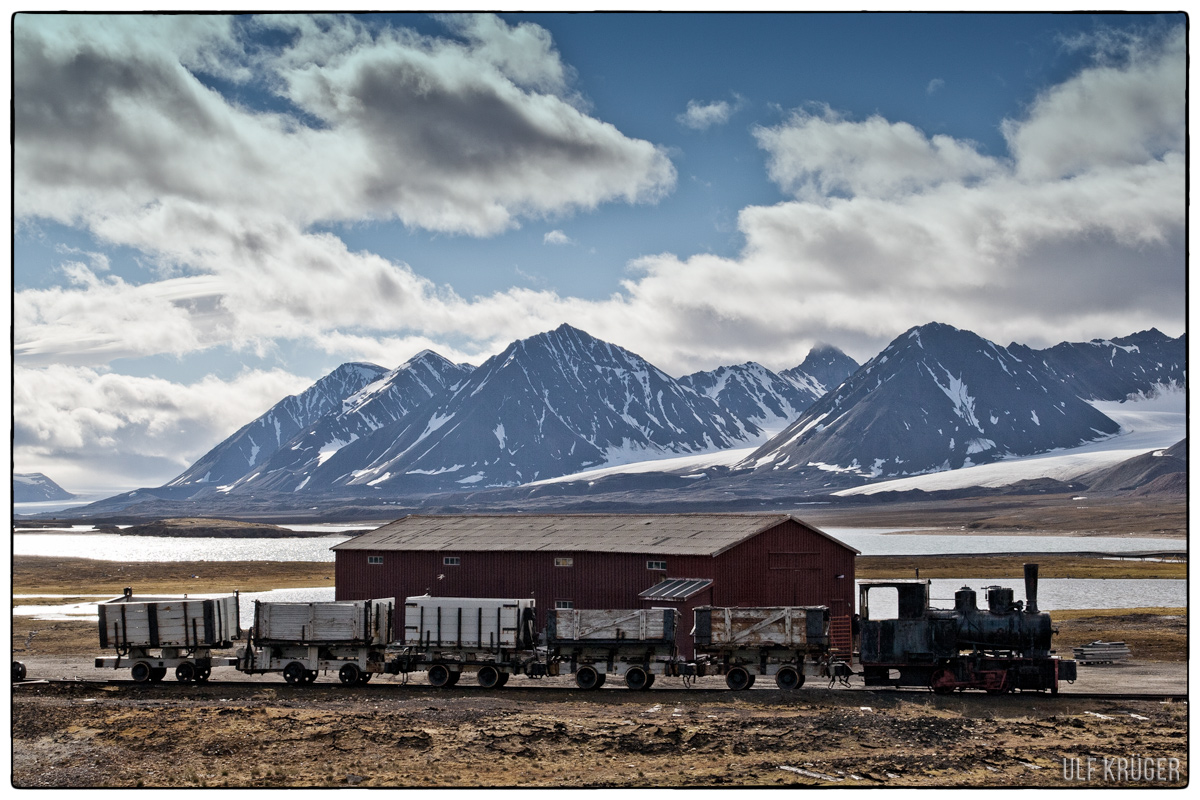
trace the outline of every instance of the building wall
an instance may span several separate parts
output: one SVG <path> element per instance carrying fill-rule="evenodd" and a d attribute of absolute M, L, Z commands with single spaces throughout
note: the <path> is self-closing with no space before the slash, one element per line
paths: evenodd
<path fill-rule="evenodd" d="M 407 597 L 428 593 L 434 596 L 534 598 L 537 603 L 539 628 L 545 624 L 545 612 L 559 601 L 572 601 L 575 608 L 636 608 L 648 606 L 681 607 L 680 653 L 691 656 L 692 609 L 698 605 L 739 606 L 828 605 L 833 616 L 850 616 L 853 606 L 855 553 L 795 522 L 787 521 L 717 556 L 669 556 L 642 554 L 535 551 L 456 552 L 336 550 L 336 598 L 343 601 L 395 596 L 399 604 Z M 637 595 L 666 578 L 712 578 L 712 588 L 680 604 L 644 602 Z M 648 561 L 666 561 L 666 571 L 647 569 Z M 555 566 L 555 558 L 570 558 L 573 566 Z M 459 558 L 459 565 L 446 565 L 445 558 Z M 400 613 L 396 635 L 402 636 Z M 381 564 L 368 563 L 371 557 L 383 560 Z"/>

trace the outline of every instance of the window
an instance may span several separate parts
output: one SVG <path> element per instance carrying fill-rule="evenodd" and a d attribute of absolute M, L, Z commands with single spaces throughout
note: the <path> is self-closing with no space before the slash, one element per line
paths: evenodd
<path fill-rule="evenodd" d="M 367 561 L 368 565 L 383 565 L 383 556 L 368 556 Z"/>
<path fill-rule="evenodd" d="M 555 609 L 562 609 L 562 610 L 574 608 L 574 602 L 570 600 L 555 600 Z"/>
<path fill-rule="evenodd" d="M 556 557 L 554 561 L 555 567 L 573 567 L 573 557 Z"/>
<path fill-rule="evenodd" d="M 446 566 L 456 566 L 460 565 L 461 561 L 460 557 L 443 557 L 443 564 Z"/>
<path fill-rule="evenodd" d="M 666 571 L 667 567 L 665 561 L 648 560 L 645 567 L 649 570 L 660 571 Z"/>

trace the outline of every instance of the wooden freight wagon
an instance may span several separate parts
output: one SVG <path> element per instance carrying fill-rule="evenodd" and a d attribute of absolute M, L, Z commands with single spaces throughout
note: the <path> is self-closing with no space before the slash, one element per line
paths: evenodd
<path fill-rule="evenodd" d="M 393 598 L 360 601 L 326 602 L 255 602 L 254 622 L 246 647 L 238 650 L 238 668 L 249 675 L 280 671 L 288 684 L 299 685 L 313 682 L 321 671 L 335 670 L 344 685 L 364 684 L 387 667 L 387 647 L 390 642 L 395 602 Z"/>
<path fill-rule="evenodd" d="M 608 675 L 623 677 L 628 688 L 637 690 L 651 688 L 657 675 L 677 675 L 694 674 L 694 669 L 677 659 L 676 646 L 679 612 L 672 608 L 650 609 L 556 609 L 548 612 L 546 635 L 548 648 L 557 660 L 568 664 L 578 686 L 585 690 L 600 689 Z"/>
<path fill-rule="evenodd" d="M 98 604 L 99 647 L 117 650 L 117 656 L 96 658 L 96 668 L 130 668 L 133 679 L 138 682 L 160 682 L 173 667 L 178 681 L 207 681 L 213 667 L 237 665 L 234 658 L 213 656 L 211 650 L 229 648 L 241 637 L 237 594 L 213 598 L 137 597 L 128 587 L 122 596 Z"/>
<path fill-rule="evenodd" d="M 714 668 L 720 674 L 724 674 L 729 687 L 736 690 L 751 688 L 757 675 L 774 676 L 781 689 L 796 689 L 803 685 L 806 675 L 822 675 L 829 667 L 821 662 L 829 657 L 829 609 L 823 606 L 801 607 L 735 608 L 704 606 L 695 610 L 695 638 L 697 662 Z"/>
<path fill-rule="evenodd" d="M 538 649 L 535 628 L 535 600 L 416 596 L 405 599 L 404 647 L 395 663 L 401 672 L 426 671 L 430 684 L 438 687 L 455 685 L 464 671 L 474 671 L 479 684 L 488 688 L 504 686 L 511 674 L 525 674 L 533 678 L 557 673 L 547 659 L 545 651 Z"/>

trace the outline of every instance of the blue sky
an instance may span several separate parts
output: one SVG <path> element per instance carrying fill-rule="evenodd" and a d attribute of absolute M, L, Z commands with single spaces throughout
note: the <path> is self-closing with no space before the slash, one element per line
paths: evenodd
<path fill-rule="evenodd" d="M 569 322 L 646 357 L 673 375 L 754 359 L 775 370 L 796 365 L 816 341 L 831 342 L 863 362 L 910 326 L 936 320 L 1030 346 L 1126 334 L 1155 325 L 1172 336 L 1184 332 L 1184 19 L 1179 15 L 1015 14 L 506 14 L 478 16 L 173 17 L 17 15 L 14 30 L 14 404 L 16 470 L 45 472 L 70 489 L 162 484 L 237 427 L 346 360 L 395 366 L 425 347 L 476 364 L 512 340 Z"/>

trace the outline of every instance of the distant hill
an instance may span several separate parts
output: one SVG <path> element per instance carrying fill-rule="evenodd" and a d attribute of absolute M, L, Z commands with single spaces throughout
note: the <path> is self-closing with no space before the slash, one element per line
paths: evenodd
<path fill-rule="evenodd" d="M 66 491 L 42 473 L 24 473 L 13 475 L 13 502 L 28 502 L 59 501 L 75 499 L 77 495 Z"/>
<path fill-rule="evenodd" d="M 1181 487 L 1186 491 L 1187 466 L 1187 440 L 1185 439 L 1169 448 L 1139 455 L 1110 467 L 1079 476 L 1078 481 L 1086 485 L 1089 491 L 1140 491 L 1145 494 L 1163 490 L 1175 495 Z"/>

